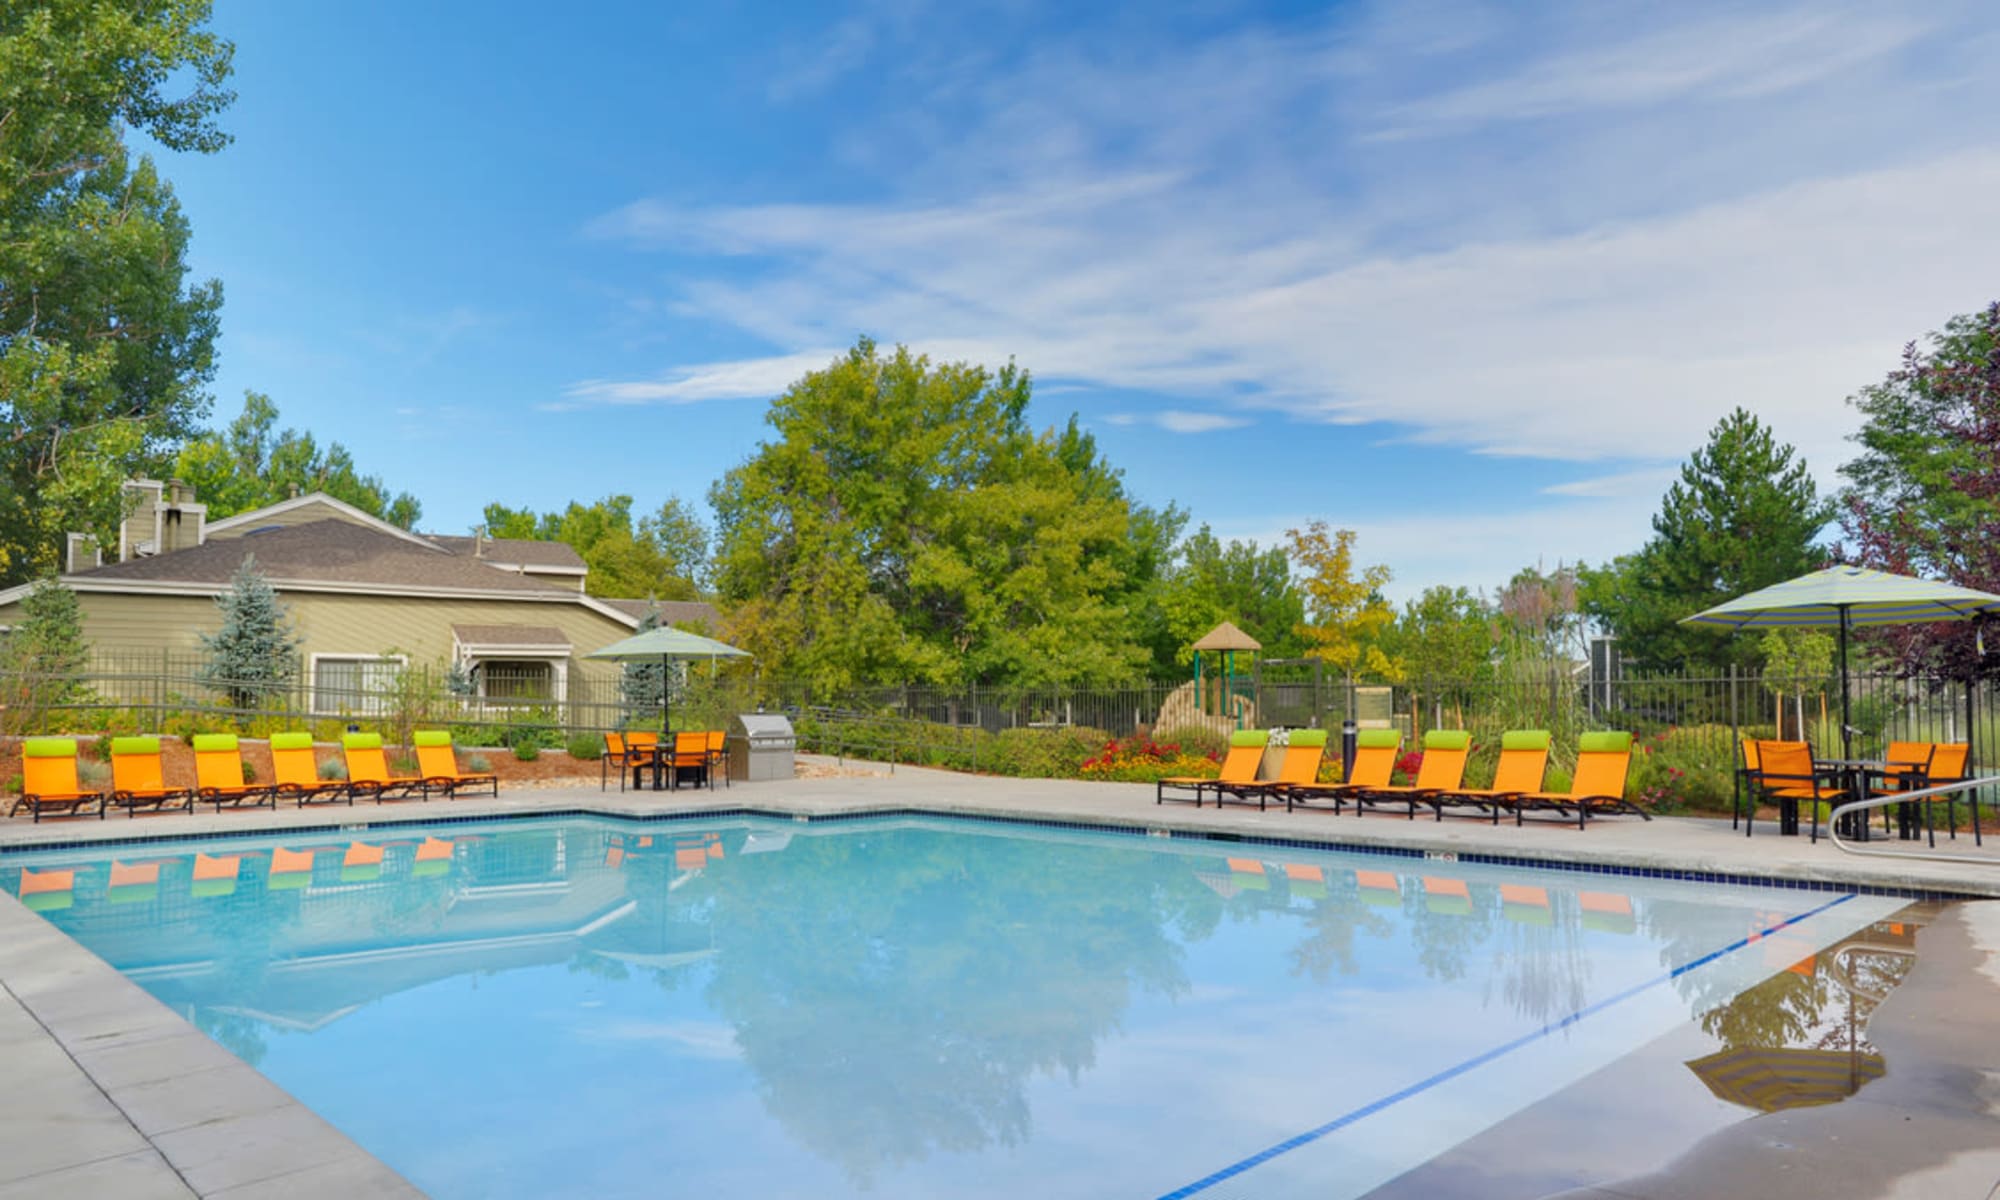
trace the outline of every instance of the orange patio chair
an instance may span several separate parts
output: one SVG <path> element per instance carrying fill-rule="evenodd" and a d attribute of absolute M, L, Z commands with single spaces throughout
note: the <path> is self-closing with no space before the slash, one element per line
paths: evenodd
<path fill-rule="evenodd" d="M 276 789 L 272 784 L 246 784 L 238 737 L 234 734 L 197 734 L 192 739 L 196 769 L 196 799 L 200 802 L 213 802 L 218 813 L 224 804 L 240 808 L 245 805 L 275 807 Z"/>
<path fill-rule="evenodd" d="M 682 731 L 675 734 L 669 764 L 671 786 L 678 788 L 685 777 L 692 776 L 696 786 L 713 786 L 707 735 L 701 731 Z"/>
<path fill-rule="evenodd" d="M 1932 755 L 1922 775 L 1908 777 L 1914 787 L 1930 787 L 1942 784 L 1962 781 L 1967 777 L 1970 746 L 1965 743 L 1939 743 L 1934 746 Z M 1954 792 L 1923 801 L 1926 831 L 1931 845 L 1935 846 L 1935 831 L 1930 818 L 1932 807 L 1940 798 L 1946 804 L 1949 837 L 1956 840 L 1956 804 L 1964 792 Z M 1983 846 L 1979 807 L 1974 797 L 1970 802 L 1975 843 Z"/>
<path fill-rule="evenodd" d="M 354 795 L 343 781 L 323 781 L 319 776 L 317 754 L 312 734 L 302 731 L 272 733 L 269 742 L 273 763 L 273 789 L 277 796 L 294 798 L 299 808 L 310 802 L 335 802 L 344 799 L 351 807 Z"/>
<path fill-rule="evenodd" d="M 23 742 L 22 783 L 20 793 L 9 812 L 10 817 L 26 807 L 37 824 L 45 811 L 58 810 L 69 816 L 82 816 L 93 806 L 101 820 L 105 812 L 106 796 L 103 792 L 83 789 L 78 780 L 76 739 L 57 737 L 30 737 Z"/>
<path fill-rule="evenodd" d="M 1156 806 L 1166 799 L 1191 800 L 1200 808 L 1203 794 L 1218 787 L 1254 783 L 1268 739 L 1268 730 L 1239 730 L 1230 734 L 1229 748 L 1216 778 L 1189 776 L 1166 777 L 1156 781 Z M 1170 789 L 1179 792 L 1192 792 L 1193 796 L 1167 794 Z"/>
<path fill-rule="evenodd" d="M 435 784 L 423 777 L 394 775 L 390 772 L 380 733 L 345 733 L 342 738 L 342 752 L 348 775 L 347 786 L 351 794 L 370 796 L 378 802 L 415 796 L 427 801 L 434 790 L 442 792 L 448 790 L 448 784 Z"/>
<path fill-rule="evenodd" d="M 720 771 L 726 787 L 730 784 L 727 770 L 728 762 L 726 748 L 726 732 L 721 730 L 707 731 L 708 770 L 713 774 Z"/>
<path fill-rule="evenodd" d="M 1598 731 L 1584 734 L 1579 738 L 1579 753 L 1572 786 L 1568 793 L 1530 792 L 1514 797 L 1512 803 L 1519 825 L 1526 809 L 1551 810 L 1566 818 L 1573 810 L 1579 829 L 1583 829 L 1591 816 L 1626 813 L 1638 815 L 1648 822 L 1651 815 L 1624 798 L 1631 754 L 1632 734 L 1624 731 Z"/>
<path fill-rule="evenodd" d="M 1471 806 L 1486 812 L 1496 825 L 1500 811 L 1512 805 L 1517 797 L 1542 791 L 1552 734 L 1545 730 L 1515 730 L 1502 733 L 1500 753 L 1491 787 L 1484 788 L 1455 788 L 1434 801 L 1446 806 Z"/>
<path fill-rule="evenodd" d="M 1328 799 L 1332 801 L 1332 811 L 1339 814 L 1346 800 L 1360 793 L 1387 788 L 1390 784 L 1401 743 L 1401 734 L 1394 730 L 1369 729 L 1358 731 L 1355 761 L 1346 781 L 1339 783 L 1311 783 L 1291 785 L 1284 789 L 1288 811 L 1296 807 L 1313 807 L 1313 801 Z M 1357 801 L 1357 816 L 1363 811 Z"/>
<path fill-rule="evenodd" d="M 125 807 L 130 818 L 142 807 L 164 812 L 170 805 L 191 813 L 194 805 L 194 790 L 189 788 L 165 785 L 160 740 L 157 736 L 113 737 L 111 755 L 113 786 L 109 803 Z"/>
<path fill-rule="evenodd" d="M 1837 804 L 1850 799 L 1850 792 L 1844 787 L 1840 771 L 1815 765 L 1809 743 L 1760 739 L 1757 748 L 1759 768 L 1754 777 L 1757 792 L 1777 803 L 1780 810 L 1780 833 L 1797 833 L 1799 802 L 1806 801 L 1812 809 L 1812 835 L 1816 841 L 1821 804 Z M 1754 801 L 1745 822 L 1746 837 L 1753 833 Z"/>
<path fill-rule="evenodd" d="M 459 770 L 449 731 L 414 731 L 412 740 L 425 786 L 441 788 L 449 799 L 463 792 L 484 790 L 497 797 L 497 776 L 490 773 L 467 773 Z"/>
<path fill-rule="evenodd" d="M 1254 799 L 1262 811 L 1270 798 L 1282 798 L 1285 789 L 1292 786 L 1314 784 L 1321 766 L 1327 735 L 1325 730 L 1299 729 L 1288 732 L 1286 745 L 1276 777 L 1272 780 L 1225 784 L 1218 781 L 1215 790 L 1218 807 L 1231 798 L 1246 804 Z"/>
<path fill-rule="evenodd" d="M 1462 785 L 1472 737 L 1468 731 L 1432 730 L 1423 735 L 1423 751 L 1416 777 L 1411 784 L 1402 786 L 1387 784 L 1358 792 L 1353 798 L 1357 808 L 1399 802 L 1406 805 L 1408 818 L 1413 819 L 1418 802 L 1431 805 L 1441 819 L 1448 793 Z"/>
<path fill-rule="evenodd" d="M 648 757 L 649 751 L 640 748 L 629 740 L 630 735 L 614 731 L 603 732 L 604 752 L 600 759 L 600 791 L 607 790 L 609 774 L 615 769 L 620 777 L 621 792 L 626 790 L 626 774 L 629 769 L 649 761 Z"/>
<path fill-rule="evenodd" d="M 637 730 L 626 732 L 623 736 L 628 762 L 632 769 L 634 786 L 638 785 L 639 771 L 649 768 L 653 770 L 655 787 L 659 783 L 662 771 L 666 765 L 660 746 L 661 734 L 652 731 Z"/>

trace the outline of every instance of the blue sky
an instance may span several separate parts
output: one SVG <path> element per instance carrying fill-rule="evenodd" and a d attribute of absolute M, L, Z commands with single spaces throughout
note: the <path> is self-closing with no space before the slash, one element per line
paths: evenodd
<path fill-rule="evenodd" d="M 193 268 L 227 287 L 215 419 L 233 417 L 245 388 L 271 393 L 287 422 L 349 445 L 363 467 L 423 500 L 426 529 L 463 533 L 489 500 L 546 508 L 624 491 L 648 509 L 674 494 L 701 503 L 712 480 L 755 450 L 767 399 L 865 334 L 950 359 L 1019 363 L 1036 374 L 1038 425 L 1080 415 L 1139 498 L 1266 544 L 1312 517 L 1360 531 L 1360 558 L 1392 567 L 1398 599 L 1439 581 L 1492 588 L 1523 564 L 1602 559 L 1637 547 L 1673 469 L 1736 404 L 1768 420 L 1832 484 L 1856 421 L 1844 398 L 1889 370 L 1902 343 L 2000 295 L 1991 198 L 1999 193 L 2000 19 L 1981 3 L 1609 6 L 1587 3 L 1086 6 L 898 0 L 850 6 L 673 4 L 432 6 L 218 1 L 213 26 L 238 44 L 233 146 L 214 158 L 163 156 L 195 231 Z"/>

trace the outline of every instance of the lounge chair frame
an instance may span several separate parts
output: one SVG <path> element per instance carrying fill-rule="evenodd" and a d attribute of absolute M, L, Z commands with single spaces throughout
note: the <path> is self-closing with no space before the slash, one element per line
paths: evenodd
<path fill-rule="evenodd" d="M 59 809 L 65 817 L 85 816 L 84 806 L 93 805 L 100 820 L 105 816 L 107 795 L 104 791 L 85 790 L 78 781 L 76 739 L 61 737 L 30 737 L 23 742 L 23 787 L 9 811 L 10 818 L 25 806 L 31 811 L 32 823 L 38 823 L 46 810 Z"/>

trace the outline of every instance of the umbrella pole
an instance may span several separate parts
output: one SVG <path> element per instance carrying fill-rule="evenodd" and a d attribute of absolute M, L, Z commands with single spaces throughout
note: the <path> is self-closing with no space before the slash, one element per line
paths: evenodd
<path fill-rule="evenodd" d="M 1853 755 L 1849 730 L 1851 726 L 1850 717 L 1848 649 L 1848 631 L 1849 611 L 1848 606 L 1839 606 L 1839 651 L 1841 667 L 1841 708 L 1843 753 L 1842 758 L 1852 760 Z"/>
<path fill-rule="evenodd" d="M 662 654 L 662 735 L 663 741 L 670 740 L 672 735 L 670 721 L 669 656 Z"/>

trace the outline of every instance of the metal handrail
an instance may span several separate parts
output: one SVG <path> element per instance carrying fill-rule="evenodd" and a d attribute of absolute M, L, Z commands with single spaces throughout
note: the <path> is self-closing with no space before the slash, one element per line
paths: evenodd
<path fill-rule="evenodd" d="M 2000 784 L 2000 776 L 1955 781 L 1905 792 L 1896 792 L 1849 802 L 1835 807 L 1828 817 L 1828 838 L 1842 851 L 1862 857 L 1897 858 L 1923 861 L 1968 863 L 1992 866 L 2000 864 L 2000 857 L 1974 856 L 1926 851 L 1911 851 L 1860 849 L 1839 834 L 1839 819 L 1845 815 L 1886 807 L 1890 805 L 1925 800 L 1959 791 L 1968 791 L 1982 786 Z"/>

